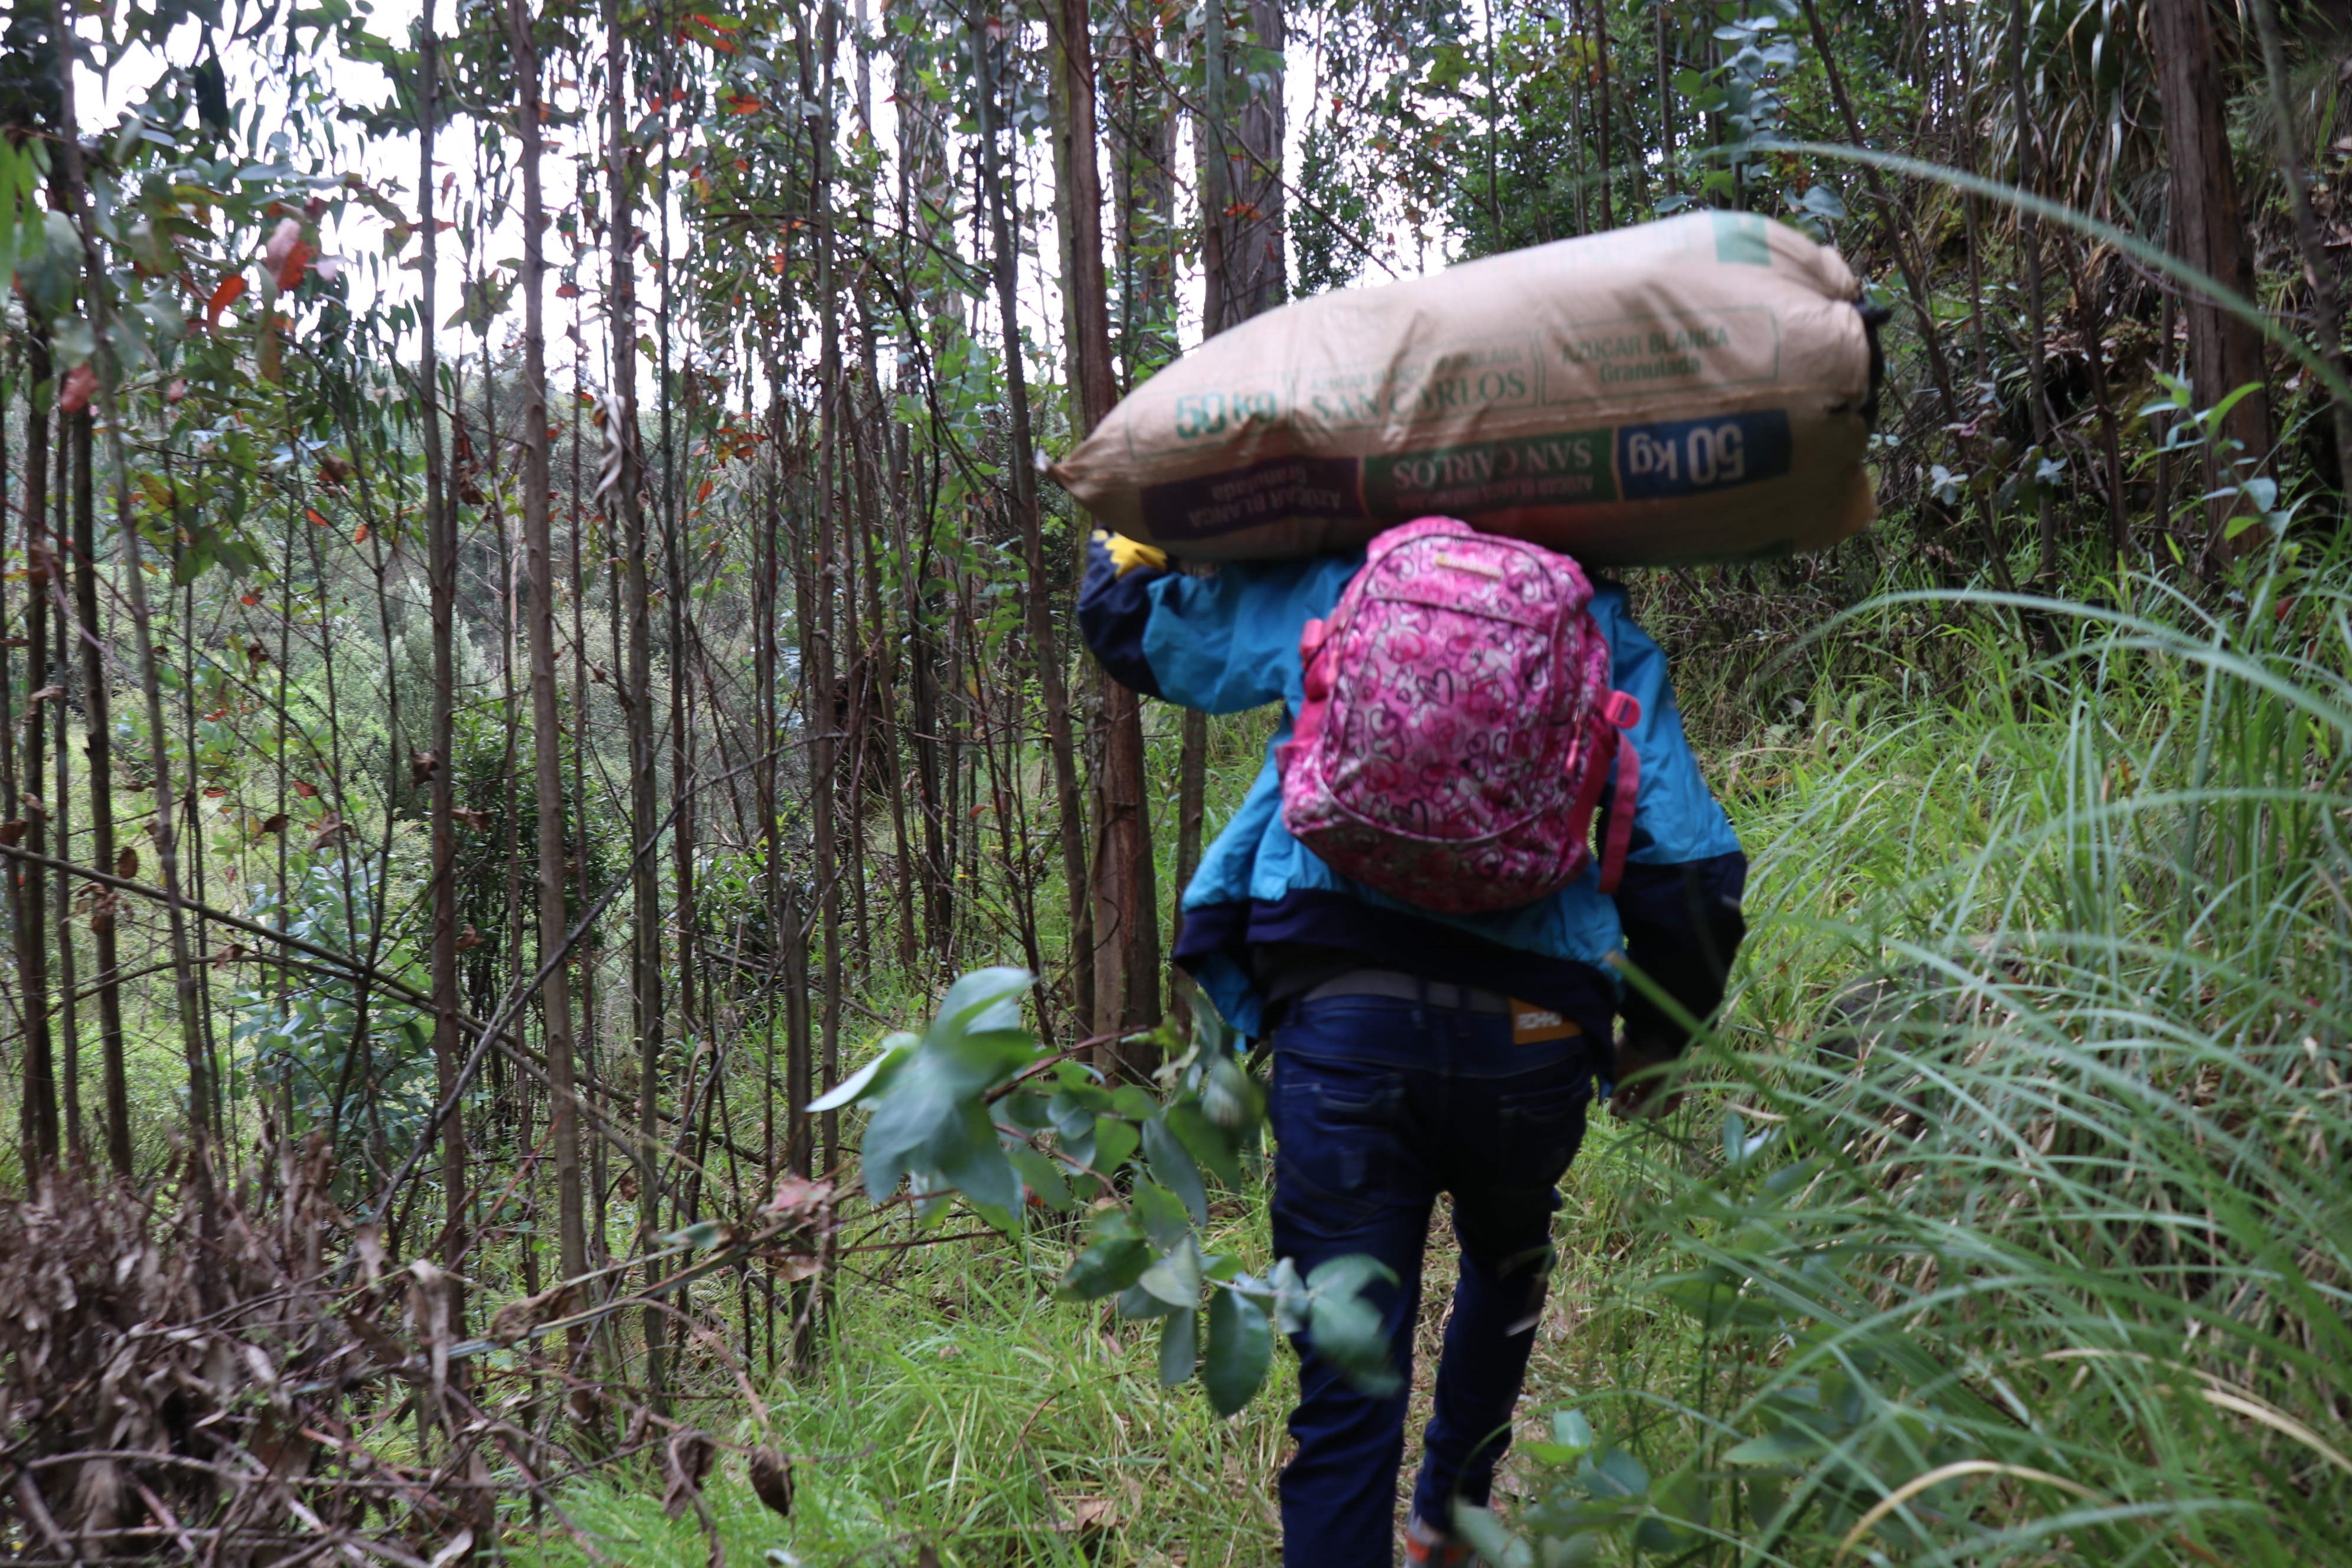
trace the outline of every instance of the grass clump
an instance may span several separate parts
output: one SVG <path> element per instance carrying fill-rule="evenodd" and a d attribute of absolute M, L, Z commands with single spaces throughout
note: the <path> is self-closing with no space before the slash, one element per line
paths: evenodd
<path fill-rule="evenodd" d="M 1901 712 L 1867 681 L 1825 684 L 1802 722 L 1727 761 L 1736 814 L 1756 860 L 1745 976 L 1712 1058 L 1725 1089 L 1627 1167 L 1633 1237 L 1612 1333 L 1643 1348 L 1556 1426 L 1545 1474 L 1523 1476 L 1514 1562 L 1655 1559 L 1735 1563 L 2304 1563 L 2339 1561 L 2352 1518 L 2352 1205 L 2340 1176 L 2352 1140 L 2345 1042 L 2351 1037 L 2352 598 L 2340 560 L 2305 569 L 2282 553 L 2215 611 L 2133 578 L 2116 584 L 2112 608 L 2027 606 L 1992 597 L 1900 595 L 1863 609 L 1841 632 L 1854 640 L 1932 602 L 1958 619 L 1971 677 L 1948 703 Z"/>

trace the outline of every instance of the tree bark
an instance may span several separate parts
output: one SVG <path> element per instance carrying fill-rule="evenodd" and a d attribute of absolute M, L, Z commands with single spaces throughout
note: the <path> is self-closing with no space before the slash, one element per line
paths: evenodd
<path fill-rule="evenodd" d="M 2285 60 L 2273 0 L 2250 0 L 2262 47 L 2277 137 L 2281 171 L 2288 190 L 2305 261 L 2305 279 L 2312 293 L 2320 351 L 2339 381 L 2352 379 L 2344 347 L 2341 305 L 2332 262 L 2311 200 L 2305 162 L 2296 139 Z M 2332 437 L 2337 461 L 2337 489 L 2352 490 L 2352 404 L 2331 389 L 2328 393 Z"/>
<path fill-rule="evenodd" d="M 2046 317 L 2038 217 L 2031 210 L 2019 213 L 2019 263 L 2028 303 L 2027 362 L 2029 373 L 2030 424 L 2034 444 L 2032 458 L 2045 460 L 2050 457 L 2051 424 L 2046 385 Z M 2024 0 L 2012 0 L 2009 46 L 2019 187 L 2029 195 L 2039 195 L 2038 129 L 2032 113 L 2024 63 L 2028 13 Z M 2054 581 L 2058 567 L 2055 521 L 2049 486 L 2036 479 L 2032 489 L 2035 498 L 2039 574 L 2044 582 Z"/>
<path fill-rule="evenodd" d="M 166 903 L 177 1011 L 187 1083 L 190 1127 L 200 1142 L 209 1144 L 217 1128 L 215 1075 L 202 1016 L 201 987 L 190 938 L 187 902 L 181 890 L 174 789 L 141 536 L 131 519 L 128 486 L 130 468 L 111 351 L 108 349 L 111 300 L 83 171 L 79 138 L 66 135 L 57 143 L 68 211 L 83 244 L 88 309 L 100 342 L 97 395 L 100 413 L 109 429 L 116 527 L 124 552 L 122 572 L 152 754 L 154 810 L 151 824 Z M 72 47 L 57 49 L 64 124 L 77 124 Z M 209 1156 L 202 1152 L 190 1163 L 190 1179 L 205 1213 L 212 1181 Z M 52 22 L 61 42 L 71 34 L 64 0 L 53 0 Z"/>
<path fill-rule="evenodd" d="M 35 855 L 47 854 L 48 811 L 42 802 L 47 727 L 42 691 L 48 685 L 50 554 L 47 542 L 51 431 L 59 383 L 44 334 L 37 332 L 29 340 L 28 381 L 52 387 L 46 403 L 37 395 L 28 401 L 21 510 L 23 580 L 26 588 L 24 692 L 18 808 L 23 847 Z M 16 905 L 14 924 L 23 1030 L 19 1115 L 23 1157 L 33 1185 L 52 1177 L 60 1154 L 59 1123 L 49 1005 L 47 877 L 39 868 L 21 867 L 10 873 Z"/>
<path fill-rule="evenodd" d="M 525 310 L 521 425 L 525 563 L 529 594 L 527 629 L 531 691 L 538 894 L 537 928 L 540 952 L 554 953 L 568 937 L 565 814 L 553 601 L 556 577 L 550 518 L 551 484 L 545 354 L 541 97 L 540 62 L 527 0 L 508 0 L 508 21 L 519 85 L 523 198 L 521 290 Z M 587 1272 L 587 1259 L 570 965 L 561 963 L 546 975 L 541 1001 L 550 1084 L 549 1131 L 557 1189 L 560 1274 L 567 1279 Z"/>
<path fill-rule="evenodd" d="M 657 825 L 650 705 L 649 588 L 635 394 L 636 302 L 634 255 L 636 245 L 629 67 L 619 0 L 605 0 L 610 247 L 609 316 L 614 386 L 607 408 L 608 441 L 615 445 L 608 516 L 615 513 L 622 547 L 627 651 L 624 687 L 633 851 Z M 633 853 L 631 931 L 633 1026 L 638 1065 L 638 1144 L 633 1152 L 640 1246 L 650 1248 L 659 1228 L 658 1107 L 662 1034 L 660 922 L 655 857 Z M 657 1407 L 665 1407 L 667 1320 L 657 1308 L 648 1306 L 642 1318 L 646 1357 L 645 1380 Z"/>
<path fill-rule="evenodd" d="M 443 438 L 436 333 L 421 333 L 419 372 L 433 683 L 428 744 L 437 763 L 430 777 L 429 833 L 432 872 L 430 962 L 434 1015 L 433 1046 L 438 1098 L 445 1102 L 455 1090 L 467 1046 L 458 1023 L 461 1008 L 456 944 L 457 930 L 454 774 L 457 529 Z M 419 84 L 421 315 L 427 323 L 436 321 L 437 256 L 436 145 L 438 113 L 439 40 L 436 30 L 434 0 L 425 0 L 421 16 Z M 445 1217 L 441 1248 L 446 1265 L 455 1268 L 464 1243 L 460 1222 L 468 1206 L 464 1117 L 461 1110 L 446 1118 L 441 1131 L 441 1176 Z"/>
<path fill-rule="evenodd" d="M 1066 891 L 1074 929 L 1079 927 L 1089 906 L 1083 801 L 1077 779 L 1067 689 L 1053 621 L 1056 578 L 1046 560 L 1035 485 L 1034 437 L 1019 319 L 1017 269 L 999 126 L 998 80 L 985 17 L 976 8 L 969 27 L 974 54 L 982 195 L 991 226 L 992 274 L 999 305 L 1012 438 L 1010 486 L 1013 522 L 1024 539 L 1028 586 L 1026 621 L 1045 709 L 1055 783 Z M 1092 1009 L 1092 952 L 1081 945 L 1072 953 L 1072 1004 L 1083 1027 Z"/>
<path fill-rule="evenodd" d="M 2227 132 L 2227 107 L 2207 0 L 2149 0 L 2147 14 L 2156 56 L 2178 238 L 2183 258 L 2217 282 L 2250 300 L 2255 292 L 2251 235 L 2241 199 Z M 2256 388 L 2232 409 L 2222 429 L 2256 465 L 2268 463 L 2273 426 L 2261 337 L 2255 327 L 2210 299 L 2190 294 L 2183 301 L 2187 316 L 2189 378 L 2199 405 L 2211 408 L 2242 385 Z M 2230 507 L 2217 500 L 2209 510 L 2209 552 L 2218 560 L 2254 548 L 2260 531 L 2247 529 L 2234 542 L 2224 538 Z M 2237 476 L 2210 447 L 2205 454 L 2208 489 L 2222 488 Z"/>
<path fill-rule="evenodd" d="M 1230 113 L 1231 59 L 1218 8 L 1211 6 L 1207 32 L 1210 111 L 1202 126 L 1204 334 L 1212 336 L 1284 301 L 1286 289 L 1280 165 L 1284 142 L 1285 108 L 1280 79 L 1249 92 L 1237 117 Z M 1253 40 L 1260 48 L 1281 50 L 1286 35 L 1283 0 L 1249 0 Z"/>
<path fill-rule="evenodd" d="M 1129 1035 L 1156 1023 L 1160 1008 L 1157 903 L 1139 698 L 1097 666 L 1093 672 L 1103 739 L 1095 791 L 1096 847 L 1091 881 L 1094 988 L 1089 1032 Z M 1070 302 L 1069 355 L 1076 393 L 1073 437 L 1081 438 L 1108 415 L 1116 399 L 1101 219 L 1103 197 L 1097 148 L 1096 76 L 1087 0 L 1057 0 L 1055 47 L 1064 119 L 1056 136 L 1066 174 L 1060 184 L 1066 268 L 1063 291 Z M 1143 1047 L 1122 1047 L 1112 1053 L 1128 1074 L 1140 1076 L 1155 1066 Z"/>
<path fill-rule="evenodd" d="M 94 496 L 92 472 L 93 423 L 86 413 L 70 423 L 74 450 L 73 564 L 75 604 L 82 659 L 87 769 L 92 832 L 91 864 L 110 869 L 116 862 L 111 744 L 110 678 L 100 632 L 94 528 Z M 102 894 L 94 903 L 90 919 L 96 971 L 94 984 L 99 1009 L 101 1080 L 108 1161 L 117 1175 L 130 1175 L 132 1163 L 120 977 L 120 962 L 113 899 Z"/>

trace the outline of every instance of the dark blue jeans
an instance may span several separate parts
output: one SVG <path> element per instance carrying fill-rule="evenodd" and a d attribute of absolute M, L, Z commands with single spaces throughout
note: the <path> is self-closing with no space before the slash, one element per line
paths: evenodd
<path fill-rule="evenodd" d="M 1413 1511 L 1444 1529 L 1456 1497 L 1483 1506 L 1505 1448 L 1548 1283 L 1556 1185 L 1580 1144 L 1593 1080 L 1585 1040 L 1514 1046 L 1508 1018 L 1381 997 L 1344 997 L 1300 1005 L 1274 1034 L 1270 1117 L 1276 1145 L 1272 1229 L 1275 1256 L 1294 1258 L 1302 1273 L 1336 1256 L 1368 1253 L 1394 1269 L 1399 1282 L 1369 1292 L 1384 1315 L 1396 1369 L 1409 1386 L 1425 1240 L 1436 1194 L 1450 1192 L 1463 1262 L 1443 1347 Z M 1300 1400 L 1289 1424 L 1298 1452 L 1279 1480 L 1287 1568 L 1387 1568 L 1393 1557 L 1393 1514 L 1409 1392 L 1377 1398 L 1351 1388 L 1301 1335 Z"/>

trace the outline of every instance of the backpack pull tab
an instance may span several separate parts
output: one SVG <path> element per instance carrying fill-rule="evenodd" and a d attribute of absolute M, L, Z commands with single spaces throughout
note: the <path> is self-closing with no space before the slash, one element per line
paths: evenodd
<path fill-rule="evenodd" d="M 1613 895 L 1619 885 L 1628 853 L 1638 802 L 1640 766 L 1638 750 L 1630 739 L 1620 733 L 1614 749 L 1612 786 L 1601 859 L 1599 887 L 1603 895 Z M 1639 720 L 1640 707 L 1638 700 L 1622 692 L 1612 692 L 1603 712 L 1622 731 Z"/>

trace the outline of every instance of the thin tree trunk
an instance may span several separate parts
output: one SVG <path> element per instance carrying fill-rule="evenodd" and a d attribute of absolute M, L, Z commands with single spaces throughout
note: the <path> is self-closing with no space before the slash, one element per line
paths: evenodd
<path fill-rule="evenodd" d="M 1864 164 L 1863 176 L 1874 202 L 1884 216 L 1927 359 L 1932 382 L 1937 390 L 1947 424 L 1957 424 L 1961 417 L 1928 298 L 1925 272 L 1929 258 L 1923 254 L 1915 267 L 1906 217 L 1887 191 L 1875 167 Z M 1864 146 L 1863 131 L 1837 67 L 1830 38 L 1820 19 L 1814 0 L 1803 0 L 1806 17 L 1818 57 L 1823 61 L 1828 86 L 1849 142 L 1857 147 Z"/>
<path fill-rule="evenodd" d="M 541 99 L 540 61 L 527 0 L 508 0 L 508 24 L 519 82 L 523 200 L 521 289 L 525 310 L 521 426 L 523 500 L 538 868 L 538 944 L 541 955 L 558 952 L 568 936 L 563 761 L 556 663 L 554 613 L 555 565 L 549 511 L 551 486 L 545 359 Z M 560 1276 L 572 1279 L 588 1268 L 577 1103 L 577 1075 L 569 964 L 557 964 L 546 976 L 541 999 L 549 1081 L 549 1130 L 557 1190 Z"/>
<path fill-rule="evenodd" d="M 59 700 L 43 689 L 48 685 L 50 552 L 47 542 L 54 390 L 47 407 L 37 398 L 28 400 L 21 510 L 23 580 L 26 588 L 24 690 L 18 806 L 24 848 L 36 855 L 47 854 L 49 811 L 42 799 L 48 727 L 42 703 Z M 23 1156 L 32 1185 L 43 1184 L 54 1175 L 60 1153 L 60 1131 L 50 1016 L 47 872 L 36 866 L 18 865 L 8 871 L 16 900 L 14 929 L 23 1032 L 19 1113 Z M 27 369 L 30 383 L 58 384 L 45 333 L 32 335 Z"/>
<path fill-rule="evenodd" d="M 639 1142 L 634 1154 L 640 1246 L 650 1249 L 659 1227 L 658 1111 L 662 1032 L 659 907 L 654 856 L 634 853 L 657 822 L 651 722 L 648 580 L 635 391 L 636 330 L 635 189 L 628 64 L 619 0 L 605 0 L 607 68 L 611 354 L 614 392 L 608 413 L 618 457 L 611 480 L 622 539 L 627 644 L 625 705 L 630 784 L 633 1031 L 637 1049 Z M 658 1308 L 648 1307 L 641 1317 L 646 1354 L 645 1381 L 657 1408 L 666 1411 L 666 1320 Z"/>
<path fill-rule="evenodd" d="M 93 423 L 87 413 L 73 419 L 69 427 L 74 449 L 73 560 L 76 611 L 82 655 L 87 767 L 91 820 L 91 864 L 110 871 L 117 866 L 112 773 L 110 683 L 99 612 L 92 469 Z M 128 1176 L 132 1169 L 115 894 L 100 889 L 95 893 L 90 918 L 95 963 L 106 1140 L 110 1164 L 118 1175 Z"/>
<path fill-rule="evenodd" d="M 2250 0 L 2262 46 L 2273 114 L 2276 126 L 2281 170 L 2289 193 L 2304 260 L 2305 280 L 2312 292 L 2320 351 L 2340 383 L 2352 377 L 2344 347 L 2342 313 L 2334 264 L 2327 256 L 2326 241 L 2312 205 L 2305 161 L 2296 138 L 2285 59 L 2273 0 Z M 2331 390 L 2328 396 L 2339 489 L 2352 493 L 2352 403 Z"/>
<path fill-rule="evenodd" d="M 419 364 L 433 687 L 428 735 L 436 764 L 430 778 L 431 931 L 430 955 L 434 1018 L 433 1044 L 438 1099 L 444 1103 L 456 1090 L 466 1044 L 459 1025 L 456 844 L 454 818 L 457 542 L 454 500 L 442 436 L 441 387 L 436 332 L 422 332 Z M 422 320 L 436 321 L 437 244 L 435 153 L 438 114 L 439 40 L 436 30 L 434 0 L 425 0 L 420 25 L 420 214 Z M 446 1118 L 441 1131 L 441 1180 L 445 1221 L 440 1247 L 446 1265 L 455 1267 L 464 1244 L 461 1224 L 469 1205 L 463 1110 Z"/>
<path fill-rule="evenodd" d="M 2046 315 L 2038 219 L 2029 208 L 2019 213 L 2020 268 L 2027 293 L 2030 416 L 2035 456 L 2043 460 L 2050 458 L 2051 426 L 2046 385 Z M 2009 46 L 2019 187 L 2028 195 L 2038 195 L 2039 171 L 2037 135 L 2024 65 L 2028 15 L 2024 0 L 2012 0 Z M 2037 479 L 2032 488 L 2037 505 L 2038 573 L 2045 582 L 2053 581 L 2058 568 L 2055 516 L 2049 486 Z"/>
<path fill-rule="evenodd" d="M 88 1155 L 80 1091 L 80 1042 L 76 947 L 72 918 L 73 888 L 62 866 L 56 873 L 54 926 L 58 962 L 59 1029 L 56 1045 L 64 1121 L 64 1152 L 71 1169 L 87 1171 Z M 66 554 L 68 496 L 72 492 L 68 461 L 71 439 L 58 440 L 47 592 L 55 596 L 53 668 L 55 683 L 62 689 L 71 670 Z M 72 855 L 71 784 L 68 758 L 68 709 L 61 695 L 52 700 L 54 794 L 50 803 L 58 859 L 66 860 Z"/>
<path fill-rule="evenodd" d="M 1084 808 L 1076 775 L 1068 696 L 1053 620 L 1056 577 L 1047 563 L 1035 488 L 1033 431 L 1018 310 L 1017 270 L 999 127 L 998 80 L 984 16 L 976 8 L 970 26 L 975 61 L 982 182 L 992 232 L 992 268 L 999 306 L 1012 438 L 1010 483 L 1013 522 L 1024 540 L 1028 584 L 1027 626 L 1045 708 L 1055 792 L 1066 889 L 1074 929 L 1079 926 L 1088 904 Z M 1082 948 L 1073 953 L 1072 994 L 1081 1021 L 1090 1013 L 1092 953 Z"/>
<path fill-rule="evenodd" d="M 1155 1023 L 1160 1009 L 1158 914 L 1139 699 L 1097 666 L 1094 671 L 1103 738 L 1095 804 L 1097 844 L 1091 883 L 1095 988 L 1087 1032 L 1130 1035 Z M 1097 147 L 1095 71 L 1087 0 L 1059 0 L 1055 53 L 1066 119 L 1058 138 L 1068 173 L 1062 185 L 1066 268 L 1063 291 L 1072 303 L 1070 350 L 1077 416 L 1074 437 L 1081 438 L 1108 415 L 1118 396 L 1112 363 L 1101 223 L 1102 192 Z M 1143 1047 L 1122 1047 L 1121 1066 L 1132 1076 L 1146 1073 L 1157 1064 L 1140 1059 Z"/>
<path fill-rule="evenodd" d="M 2252 299 L 2255 288 L 2250 229 L 2242 205 L 2226 121 L 2227 102 L 2207 0 L 2149 0 L 2147 13 L 2155 53 L 2178 240 L 2185 260 L 2242 298 Z M 2256 464 L 2268 461 L 2273 425 L 2260 334 L 2254 326 L 2210 300 L 2190 294 L 2183 302 L 2188 322 L 2189 377 L 2199 405 L 2214 407 L 2239 386 L 2256 388 L 2231 409 L 2222 430 Z M 2253 548 L 2260 531 L 2246 530 L 2231 542 L 2224 530 L 2231 509 L 2219 500 L 2209 510 L 2208 554 L 2221 560 Z M 2238 477 L 2210 447 L 2205 454 L 2207 489 L 2216 490 Z"/>
<path fill-rule="evenodd" d="M 1653 6 L 1656 63 L 1656 76 L 1661 127 L 1661 178 L 1669 197 L 1679 193 L 1674 112 L 1675 99 L 1669 47 L 1669 5 L 1659 0 Z"/>
<path fill-rule="evenodd" d="M 180 889 L 175 798 L 141 536 L 131 519 L 128 486 L 130 468 L 109 336 L 111 309 L 102 248 L 90 214 L 79 139 L 68 135 L 58 142 L 68 213 L 75 223 L 84 247 L 89 309 L 100 344 L 97 393 L 100 415 L 108 427 L 117 531 L 123 549 L 123 575 L 153 755 L 155 815 L 152 820 L 161 882 L 165 893 L 178 1019 L 187 1077 L 190 1129 L 208 1148 L 191 1163 L 190 1178 L 200 1212 L 208 1213 L 212 1177 L 208 1151 L 215 1131 L 215 1094 L 202 1015 L 201 990 L 190 937 L 187 905 Z M 78 125 L 72 47 L 57 49 L 61 92 L 61 122 Z M 52 24 L 60 41 L 72 35 L 63 0 L 52 0 Z"/>
<path fill-rule="evenodd" d="M 1606 23 L 1606 0 L 1594 0 L 1596 92 L 1598 110 L 1598 155 L 1601 171 L 1600 201 L 1601 227 L 1604 231 L 1614 227 L 1612 187 L 1613 157 L 1612 113 L 1608 57 L 1609 42 Z"/>

